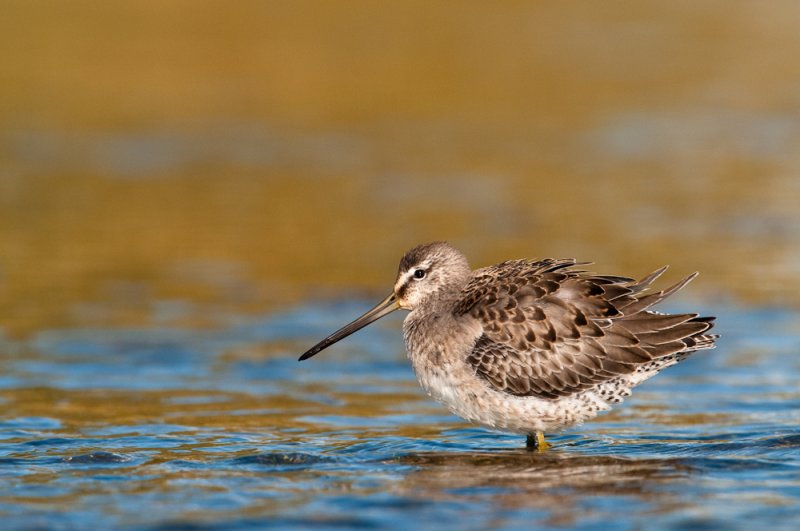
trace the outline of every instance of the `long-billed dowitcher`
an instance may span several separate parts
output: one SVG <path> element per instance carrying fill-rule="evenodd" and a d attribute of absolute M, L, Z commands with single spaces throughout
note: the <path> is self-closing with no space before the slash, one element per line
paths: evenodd
<path fill-rule="evenodd" d="M 664 290 L 646 294 L 647 289 L 667 268 L 663 267 L 639 281 L 623 276 L 598 275 L 575 268 L 590 264 L 572 259 L 514 260 L 472 271 L 464 255 L 446 243 L 437 242 L 414 247 L 402 257 L 392 293 L 375 307 L 318 343 L 299 358 L 304 360 L 376 320 L 400 308 L 410 311 L 402 324 L 407 351 L 418 380 L 427 393 L 458 416 L 496 430 L 527 435 L 527 447 L 547 448 L 543 434 L 589 420 L 629 395 L 632 388 L 698 350 L 714 348 L 717 335 L 707 334 L 715 318 L 688 314 L 664 314 L 649 309 L 686 285 L 697 272 Z"/>

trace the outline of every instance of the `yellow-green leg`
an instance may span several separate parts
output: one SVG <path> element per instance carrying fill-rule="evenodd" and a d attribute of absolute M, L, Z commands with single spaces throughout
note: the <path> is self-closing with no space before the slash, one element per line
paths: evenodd
<path fill-rule="evenodd" d="M 532 450 L 536 449 L 541 452 L 545 451 L 550 448 L 550 444 L 546 442 L 543 432 L 536 432 L 535 435 L 527 435 L 526 445 L 527 449 Z"/>

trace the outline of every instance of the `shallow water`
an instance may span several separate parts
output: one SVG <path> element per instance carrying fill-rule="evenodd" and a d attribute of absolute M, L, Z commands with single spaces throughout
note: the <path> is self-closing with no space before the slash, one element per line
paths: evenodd
<path fill-rule="evenodd" d="M 313 2 L 88 2 L 4 2 L 0 25 L 0 521 L 2 529 L 301 528 L 748 528 L 795 529 L 800 518 L 800 110 L 800 4 L 794 0 L 606 3 L 566 2 L 448 3 Z M 665 285 L 697 269 L 702 274 L 665 308 L 718 315 L 719 349 L 695 356 L 644 384 L 622 407 L 583 426 L 549 436 L 555 448 L 543 454 L 525 452 L 520 437 L 491 433 L 456 419 L 421 393 L 403 353 L 399 316 L 389 317 L 307 362 L 297 363 L 298 354 L 387 294 L 401 254 L 416 243 L 442 239 L 465 251 L 475 268 L 511 258 L 555 256 L 594 260 L 597 273 L 642 276 L 666 263 Z"/>
<path fill-rule="evenodd" d="M 723 337 L 717 350 L 700 354 L 643 385 L 621 408 L 581 427 L 550 438 L 555 448 L 543 454 L 527 452 L 520 437 L 496 434 L 463 423 L 423 396 L 403 355 L 398 319 L 390 319 L 301 365 L 295 355 L 331 328 L 337 316 L 354 315 L 367 306 L 358 300 L 347 304 L 299 306 L 289 312 L 247 319 L 203 333 L 169 330 L 52 330 L 23 343 L 5 339 L 1 396 L 5 420 L 0 426 L 0 508 L 7 526 L 69 528 L 86 526 L 149 528 L 167 525 L 229 528 L 290 527 L 430 527 L 455 523 L 464 528 L 549 526 L 599 529 L 612 522 L 622 528 L 731 528 L 755 526 L 789 530 L 800 516 L 800 395 L 795 376 L 800 370 L 797 313 L 774 309 L 708 308 L 718 314 Z"/>

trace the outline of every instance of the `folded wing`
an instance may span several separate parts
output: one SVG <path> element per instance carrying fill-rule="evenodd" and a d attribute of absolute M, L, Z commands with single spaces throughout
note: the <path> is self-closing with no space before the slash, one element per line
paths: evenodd
<path fill-rule="evenodd" d="M 667 315 L 651 311 L 651 307 L 682 288 L 697 275 L 690 275 L 670 288 L 646 294 L 647 288 L 667 269 L 663 267 L 639 281 L 627 277 L 596 275 L 572 268 L 588 264 L 567 260 L 548 260 L 538 261 L 519 260 L 506 262 L 478 271 L 463 292 L 455 313 L 472 316 L 483 325 L 483 333 L 467 360 L 493 388 L 517 396 L 534 396 L 551 399 L 568 396 L 619 376 L 632 373 L 640 366 L 657 359 L 683 352 L 713 347 L 714 335 L 704 335 L 713 325 L 714 317 L 700 317 L 696 314 Z"/>

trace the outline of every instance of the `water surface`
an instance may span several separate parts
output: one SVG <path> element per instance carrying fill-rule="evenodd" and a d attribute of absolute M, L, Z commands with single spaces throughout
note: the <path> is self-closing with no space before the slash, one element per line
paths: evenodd
<path fill-rule="evenodd" d="M 700 354 L 646 383 L 620 408 L 588 424 L 551 437 L 554 448 L 543 454 L 525 451 L 521 437 L 491 433 L 465 424 L 422 395 L 403 354 L 398 319 L 391 319 L 300 365 L 295 354 L 330 328 L 336 316 L 356 313 L 366 307 L 364 301 L 331 306 L 299 306 L 290 312 L 251 319 L 203 333 L 168 330 L 52 330 L 24 343 L 4 342 L 0 471 L 3 519 L 11 526 L 81 527 L 87 524 L 141 528 L 181 525 L 239 528 L 307 526 L 338 527 L 398 527 L 447 525 L 457 520 L 463 528 L 550 526 L 601 528 L 612 522 L 628 529 L 644 526 L 734 528 L 755 525 L 789 529 L 800 515 L 800 396 L 795 376 L 800 368 L 796 313 L 773 309 L 717 308 L 724 337 L 718 350 Z"/>
<path fill-rule="evenodd" d="M 800 122 L 800 3 L 738 1 L 602 3 L 558 2 L 457 3 L 289 2 L 182 2 L 4 2 L 0 24 L 0 481 L 0 517 L 3 529 L 183 528 L 362 528 L 795 529 L 800 518 Z M 295 360 L 301 352 L 388 293 L 401 254 L 415 244 L 444 238 L 466 252 L 475 268 L 511 258 L 555 256 L 594 260 L 597 273 L 642 276 L 668 263 L 665 284 L 698 269 L 700 275 L 667 309 L 718 315 L 719 349 L 697 355 L 643 385 L 623 406 L 587 425 L 551 435 L 552 452 L 527 453 L 519 437 L 492 433 L 456 419 L 421 393 L 403 353 L 399 317 L 388 318 L 302 365 Z"/>

